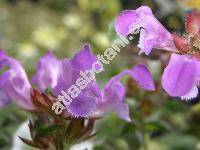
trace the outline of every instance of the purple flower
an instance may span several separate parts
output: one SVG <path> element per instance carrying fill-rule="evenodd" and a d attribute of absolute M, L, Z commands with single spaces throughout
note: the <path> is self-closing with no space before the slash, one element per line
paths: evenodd
<path fill-rule="evenodd" d="M 196 11 L 188 14 L 186 18 L 186 29 L 187 33 L 185 37 L 180 36 L 175 34 L 170 34 L 158 21 L 153 15 L 151 10 L 148 6 L 143 6 L 135 10 L 124 11 L 118 16 L 115 26 L 116 32 L 121 35 L 128 35 L 131 31 L 133 29 L 140 27 L 142 28 L 140 35 L 140 42 L 139 46 L 142 52 L 149 54 L 152 48 L 158 48 L 172 51 L 173 52 L 180 53 L 181 55 L 176 54 L 172 54 L 170 61 L 168 65 L 165 69 L 162 78 L 162 85 L 165 90 L 170 96 L 179 97 L 188 100 L 197 96 L 198 92 L 198 88 L 197 88 L 200 84 L 200 64 L 199 60 L 200 52 L 200 12 Z"/>
<path fill-rule="evenodd" d="M 49 87 L 53 88 L 57 85 L 58 79 L 60 75 L 61 65 L 61 60 L 59 60 L 52 54 L 54 53 L 49 52 L 49 53 L 41 58 L 40 59 L 37 65 L 37 71 L 33 77 L 32 82 L 32 83 L 37 85 L 39 88 L 39 89 L 43 91 Z"/>
<path fill-rule="evenodd" d="M 113 110 L 117 112 L 118 116 L 122 119 L 126 120 L 127 121 L 131 121 L 130 117 L 129 116 L 129 110 L 128 105 L 124 102 L 125 96 L 126 91 L 124 86 L 120 83 L 120 80 L 123 76 L 128 75 L 134 79 L 142 89 L 151 91 L 155 90 L 155 88 L 153 80 L 151 74 L 144 64 L 138 64 L 130 70 L 125 70 L 110 79 L 101 92 L 102 93 L 102 97 L 100 101 L 97 105 L 97 109 L 95 115 L 100 115 L 100 116 L 109 112 Z"/>
<path fill-rule="evenodd" d="M 91 116 L 89 117 L 101 116 L 106 114 L 111 111 L 116 111 L 119 117 L 125 120 L 130 121 L 128 105 L 124 101 L 126 91 L 124 86 L 120 83 L 120 79 L 125 75 L 129 75 L 138 82 L 138 85 L 142 88 L 146 90 L 153 90 L 155 89 L 152 77 L 150 73 L 143 63 L 136 66 L 130 70 L 125 70 L 120 73 L 112 78 L 105 86 L 101 91 L 95 78 L 95 73 L 99 72 L 103 70 L 103 65 L 91 51 L 89 45 L 84 45 L 81 51 L 76 54 L 73 58 L 67 59 L 59 60 L 51 53 L 49 53 L 40 59 L 37 65 L 37 70 L 32 80 L 34 84 L 36 84 L 41 91 L 42 92 L 50 86 L 53 90 L 55 96 L 58 96 L 64 92 L 68 92 L 72 95 L 68 95 L 72 98 L 70 104 L 66 106 L 67 110 L 65 111 L 67 116 L 69 114 L 78 117 L 84 117 Z M 24 70 L 22 66 L 18 61 L 13 58 L 9 57 L 3 52 L 1 50 L 0 55 L 0 64 L 1 70 L 5 65 L 10 68 L 0 76 L 0 95 L 1 97 L 0 106 L 6 105 L 11 101 L 16 101 L 23 108 L 29 110 L 38 109 L 33 106 L 31 97 L 32 89 L 31 85 Z"/>
<path fill-rule="evenodd" d="M 123 75 L 128 75 L 135 79 L 141 87 L 146 90 L 153 90 L 155 89 L 154 85 L 153 80 L 150 73 L 146 67 L 141 64 L 136 66 L 132 69 L 123 71 L 119 74 L 113 77 L 105 86 L 102 91 L 100 90 L 96 81 L 94 73 L 90 72 L 93 65 L 97 60 L 96 56 L 91 52 L 89 45 L 85 45 L 82 50 L 78 53 L 71 59 L 64 59 L 62 62 L 62 68 L 60 77 L 57 85 L 54 90 L 55 95 L 59 95 L 62 90 L 66 92 L 71 88 L 71 86 L 76 84 L 76 88 L 73 88 L 73 92 L 70 90 L 71 93 L 77 93 L 78 96 L 74 98 L 68 106 L 66 106 L 68 111 L 73 115 L 77 117 L 80 116 L 84 117 L 91 116 L 101 116 L 109 112 L 114 110 L 118 113 L 119 117 L 130 122 L 128 105 L 124 103 L 125 93 L 125 87 L 119 82 Z M 82 80 L 82 83 L 78 85 L 77 80 L 78 78 Z M 80 75 L 80 71 L 84 72 L 85 76 Z"/>
<path fill-rule="evenodd" d="M 70 89 L 71 93 L 77 94 L 80 95 L 73 99 L 72 103 L 67 107 L 68 111 L 75 116 L 80 116 L 84 117 L 86 116 L 94 110 L 99 97 L 101 96 L 98 85 L 97 84 L 92 76 L 91 77 L 89 71 L 86 76 L 88 76 L 89 80 L 89 81 L 85 80 L 85 78 L 81 78 L 79 79 L 83 81 L 79 81 L 80 83 L 82 82 L 82 84 L 80 88 L 74 85 L 74 89 L 69 87 L 76 84 L 77 80 L 80 76 L 80 71 L 91 70 L 92 68 L 92 64 L 97 60 L 95 55 L 93 54 L 92 53 L 89 47 L 89 45 L 84 45 L 83 49 L 74 56 L 74 57 L 70 59 L 66 59 L 62 60 L 61 72 L 59 80 L 57 85 L 54 89 L 54 94 L 57 95 L 61 94 L 62 89 L 66 92 Z"/>
<path fill-rule="evenodd" d="M 7 66 L 10 68 L 0 76 L 0 91 L 1 95 L 0 106 L 3 106 L 9 103 L 13 100 L 17 100 L 16 101 L 21 107 L 25 109 L 29 109 L 29 110 L 34 108 L 34 106 L 32 105 L 30 93 L 31 93 L 31 86 L 29 82 L 26 74 L 22 66 L 18 61 L 13 58 L 9 57 L 2 51 L 0 51 L 0 69 L 2 69 Z"/>
<path fill-rule="evenodd" d="M 117 33 L 117 34 L 125 36 L 134 32 L 135 29 L 141 28 L 140 35 L 140 40 L 138 46 L 141 50 L 140 53 L 144 52 L 147 55 L 151 52 L 152 48 L 163 49 L 173 51 L 176 49 L 172 40 L 171 34 L 165 28 L 154 16 L 150 8 L 146 6 L 142 6 L 135 10 L 126 10 L 124 11 L 117 17 L 115 25 L 115 29 Z"/>

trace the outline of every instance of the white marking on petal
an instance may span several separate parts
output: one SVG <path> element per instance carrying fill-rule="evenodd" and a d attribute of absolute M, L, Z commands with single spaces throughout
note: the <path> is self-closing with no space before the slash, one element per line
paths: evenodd
<path fill-rule="evenodd" d="M 198 89 L 196 85 L 194 85 L 190 92 L 180 98 L 183 100 L 187 100 L 185 101 L 190 100 L 194 98 L 197 97 L 198 91 Z"/>

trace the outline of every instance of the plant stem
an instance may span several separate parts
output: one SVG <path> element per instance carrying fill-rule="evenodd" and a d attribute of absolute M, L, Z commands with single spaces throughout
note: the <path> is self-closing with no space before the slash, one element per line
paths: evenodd
<path fill-rule="evenodd" d="M 143 148 L 144 150 L 148 150 L 148 146 L 149 136 L 147 132 L 146 131 L 145 123 L 143 119 L 142 122 L 142 126 L 141 130 L 142 136 Z"/>
<path fill-rule="evenodd" d="M 148 142 L 149 138 L 148 135 L 145 130 L 143 126 L 142 133 L 143 145 L 143 149 L 146 150 L 148 150 Z"/>

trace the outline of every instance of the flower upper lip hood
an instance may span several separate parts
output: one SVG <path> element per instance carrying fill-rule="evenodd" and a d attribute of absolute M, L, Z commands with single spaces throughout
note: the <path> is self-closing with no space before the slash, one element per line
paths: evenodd
<path fill-rule="evenodd" d="M 122 11 L 122 12 L 117 18 L 115 24 L 115 29 L 117 33 L 117 34 L 125 36 L 129 34 L 135 30 L 139 28 L 141 28 L 140 36 L 140 40 L 138 46 L 141 50 L 140 53 L 143 52 L 147 55 L 151 52 L 152 48 L 163 49 L 169 50 L 172 51 L 176 51 L 176 48 L 172 40 L 172 37 L 170 32 L 166 30 L 164 26 L 156 19 L 152 13 L 151 9 L 147 6 L 142 6 L 135 10 L 128 10 Z"/>
<path fill-rule="evenodd" d="M 164 26 L 154 17 L 150 8 L 146 6 L 142 6 L 135 10 L 124 11 L 120 14 L 116 20 L 115 29 L 118 34 L 123 35 L 128 35 L 131 31 L 133 29 L 140 27 L 142 27 L 140 34 L 140 41 L 138 46 L 141 48 L 141 52 L 146 52 L 144 53 L 148 55 L 153 48 L 162 49 L 181 54 L 172 54 L 170 61 L 168 65 L 165 69 L 162 78 L 162 85 L 165 90 L 170 96 L 180 97 L 187 100 L 196 97 L 198 93 L 198 88 L 197 88 L 200 84 L 200 64 L 199 60 L 200 52 L 200 12 L 196 11 L 189 13 L 186 17 L 186 30 L 187 34 L 184 38 L 176 34 L 172 34 L 166 30 Z"/>
<path fill-rule="evenodd" d="M 38 85 L 38 88 L 43 91 L 48 88 L 49 85 L 52 88 L 54 88 L 57 84 L 58 79 L 60 75 L 61 67 L 61 60 L 57 59 L 54 55 L 53 53 L 49 52 L 49 53 L 42 57 L 40 59 L 37 64 L 37 71 L 33 77 L 32 79 L 32 83 Z"/>
<path fill-rule="evenodd" d="M 34 107 L 31 102 L 31 95 L 30 97 L 31 90 L 31 86 L 29 82 L 26 74 L 22 66 L 16 59 L 9 57 L 2 51 L 0 51 L 0 63 L 1 69 L 6 66 L 10 67 L 9 68 L 7 71 L 3 72 L 3 73 L 0 77 L 0 92 L 2 93 L 1 97 L 4 99 L 1 99 L 1 103 L 0 103 L 2 106 L 9 103 L 12 100 L 16 100 L 16 101 L 22 108 L 27 109 L 33 109 Z"/>

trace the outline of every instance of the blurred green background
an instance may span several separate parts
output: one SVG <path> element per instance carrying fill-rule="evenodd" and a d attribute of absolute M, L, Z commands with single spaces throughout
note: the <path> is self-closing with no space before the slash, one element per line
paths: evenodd
<path fill-rule="evenodd" d="M 184 33 L 184 21 L 185 13 L 194 9 L 200 9 L 200 0 L 0 0 L 0 48 L 4 50 L 9 54 L 21 61 L 25 68 L 30 79 L 35 71 L 35 65 L 40 57 L 49 51 L 53 51 L 59 58 L 67 57 L 71 57 L 78 52 L 84 43 L 90 43 L 95 54 L 101 54 L 106 48 L 110 47 L 112 43 L 117 37 L 113 27 L 114 21 L 117 15 L 124 9 L 135 9 L 142 5 L 147 5 L 151 7 L 155 15 L 164 26 L 172 32 Z M 131 67 L 138 62 L 145 62 L 150 68 L 156 81 L 157 88 L 156 92 L 145 92 L 140 90 L 136 85 L 134 81 L 129 79 L 124 82 L 127 88 L 127 97 L 126 101 L 130 105 L 132 122 L 128 123 L 120 119 L 113 113 L 98 121 L 95 129 L 100 131 L 98 135 L 90 141 L 93 145 L 93 149 L 98 150 L 141 150 L 145 149 L 154 150 L 200 150 L 200 108 L 199 97 L 189 102 L 185 102 L 178 99 L 168 97 L 161 87 L 160 82 L 161 74 L 169 59 L 170 54 L 156 50 L 151 53 L 150 57 L 142 56 L 138 56 L 139 49 L 137 47 L 138 36 L 136 35 L 134 41 L 121 51 L 119 55 L 106 67 L 106 71 L 97 76 L 97 80 L 101 87 L 108 81 L 108 79 L 123 69 Z M 10 150 L 13 144 L 13 135 L 17 129 L 30 115 L 18 108 L 14 103 L 0 110 L 0 150 Z"/>

